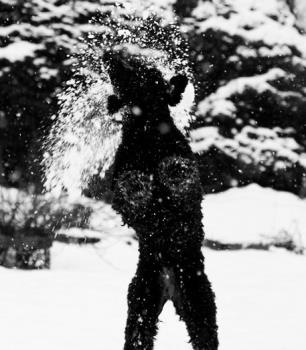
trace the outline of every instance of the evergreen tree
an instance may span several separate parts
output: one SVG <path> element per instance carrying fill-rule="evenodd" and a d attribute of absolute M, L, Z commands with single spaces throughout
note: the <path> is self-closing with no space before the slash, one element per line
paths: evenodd
<path fill-rule="evenodd" d="M 190 134 L 192 145 L 199 159 L 203 184 L 207 192 L 219 191 L 233 186 L 256 182 L 262 185 L 305 195 L 306 141 L 306 92 L 305 88 L 306 40 L 303 30 L 303 0 L 259 0 L 255 2 L 247 0 L 181 0 L 162 2 L 155 0 L 148 0 L 145 5 L 164 9 L 163 16 L 171 21 L 175 11 L 180 19 L 181 30 L 188 40 L 191 48 L 190 53 L 198 83 L 196 111 Z M 0 183 L 11 185 L 24 185 L 30 182 L 38 182 L 38 175 L 30 165 L 40 156 L 37 141 L 53 122 L 51 116 L 58 111 L 57 96 L 73 72 L 73 61 L 71 57 L 80 49 L 81 37 L 90 38 L 93 32 L 103 34 L 109 29 L 107 20 L 103 26 L 103 19 L 113 18 L 112 12 L 117 1 L 95 0 L 0 0 Z M 122 19 L 126 19 L 129 9 L 121 3 L 117 7 Z M 98 24 L 89 21 L 98 14 L 100 19 Z M 133 0 L 123 2 L 134 4 Z"/>
<path fill-rule="evenodd" d="M 306 116 L 306 92 L 305 88 L 306 76 L 306 38 L 296 27 L 296 18 L 285 0 L 258 1 L 236 0 L 217 0 L 205 1 L 199 0 L 193 10 L 189 9 L 181 19 L 181 28 L 188 38 L 191 48 L 191 56 L 194 63 L 198 88 L 196 117 L 191 130 L 192 145 L 199 158 L 202 171 L 202 182 L 207 192 L 219 191 L 233 186 L 256 182 L 262 185 L 301 194 L 305 193 L 306 181 Z"/>

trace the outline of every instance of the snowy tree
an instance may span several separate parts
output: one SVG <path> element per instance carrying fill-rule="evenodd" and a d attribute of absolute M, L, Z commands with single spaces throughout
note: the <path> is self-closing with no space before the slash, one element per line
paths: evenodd
<path fill-rule="evenodd" d="M 181 30 L 188 39 L 198 87 L 196 115 L 191 132 L 191 142 L 200 162 L 202 181 L 207 192 L 217 191 L 233 186 L 253 182 L 298 193 L 305 192 L 305 92 L 306 39 L 301 28 L 303 1 L 293 0 L 187 0 L 165 1 L 151 0 L 140 6 L 136 0 L 125 1 L 87 0 L 34 0 L 25 2 L 16 0 L 0 0 L 0 182 L 12 185 L 23 185 L 31 181 L 37 181 L 38 173 L 37 168 L 31 167 L 40 156 L 38 144 L 41 136 L 53 122 L 50 117 L 58 111 L 57 96 L 74 71 L 72 56 L 79 52 L 81 37 L 90 38 L 92 33 L 104 35 L 109 29 L 115 5 L 122 19 L 126 21 L 132 3 L 143 17 L 144 6 L 151 11 L 150 5 L 158 8 L 163 17 L 173 22 L 175 11 L 181 20 Z M 89 21 L 98 15 L 98 23 Z"/>
<path fill-rule="evenodd" d="M 246 0 L 220 0 L 204 1 L 200 0 L 193 9 L 188 8 L 182 20 L 181 28 L 189 40 L 198 84 L 198 102 L 195 119 L 191 133 L 192 145 L 199 158 L 203 183 L 207 192 L 218 191 L 232 186 L 255 182 L 263 185 L 302 194 L 305 188 L 306 150 L 306 122 L 305 115 L 306 105 L 305 74 L 306 56 L 306 39 L 296 27 L 296 18 L 285 0 L 258 1 Z"/>
<path fill-rule="evenodd" d="M 69 58 L 79 35 L 91 29 L 84 19 L 84 13 L 89 16 L 94 11 L 93 7 L 83 5 L 79 12 L 73 11 L 69 1 L 34 1 L 27 2 L 2 0 L 0 4 L 0 95 L 1 139 L 4 174 L 5 179 L 11 184 L 21 183 L 29 180 L 30 172 L 24 172 L 28 162 L 30 150 L 35 150 L 35 141 L 39 136 L 39 127 L 43 126 L 42 122 L 48 125 L 47 117 L 56 111 L 56 94 L 63 81 L 67 80 L 71 74 L 71 66 Z"/>
<path fill-rule="evenodd" d="M 305 32 L 306 30 L 306 4 L 304 0 L 287 0 L 289 6 L 292 11 L 296 16 L 296 24 L 301 31 Z"/>

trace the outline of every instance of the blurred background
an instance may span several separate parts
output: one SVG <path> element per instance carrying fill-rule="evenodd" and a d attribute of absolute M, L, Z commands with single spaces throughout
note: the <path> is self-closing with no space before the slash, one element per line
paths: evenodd
<path fill-rule="evenodd" d="M 122 20 L 128 28 L 130 6 L 153 9 L 164 19 L 163 26 L 176 20 L 189 48 L 188 56 L 195 76 L 196 96 L 192 122 L 188 130 L 191 146 L 198 160 L 203 187 L 206 194 L 203 204 L 207 266 L 219 300 L 221 349 L 298 350 L 306 347 L 306 340 L 301 327 L 306 321 L 305 291 L 306 198 L 306 0 L 134 0 L 117 1 L 95 0 L 0 0 L 0 264 L 4 266 L 0 271 L 3 284 L 0 306 L 6 312 L 0 327 L 8 330 L 4 340 L 5 348 L 15 350 L 31 348 L 83 349 L 90 344 L 91 349 L 119 349 L 122 342 L 125 312 L 125 295 L 128 282 L 136 265 L 137 245 L 132 229 L 121 226 L 121 220 L 106 202 L 84 197 L 72 200 L 64 195 L 56 199 L 43 190 L 44 176 L 41 164 L 44 153 L 43 143 L 51 128 L 59 108 L 58 96 L 74 73 L 74 56 L 78 54 L 78 45 L 95 33 L 107 32 L 113 7 L 117 5 Z M 156 349 L 190 349 L 185 330 L 168 308 L 163 316 L 170 326 L 162 329 Z M 24 274 L 7 268 L 30 269 L 50 269 L 50 274 Z M 31 320 L 38 331 L 35 335 L 25 320 Z M 54 325 L 62 311 L 63 320 Z M 99 23 L 90 21 L 99 14 Z M 182 337 L 177 337 L 177 329 L 181 330 Z M 115 298 L 119 304 L 111 307 Z"/>

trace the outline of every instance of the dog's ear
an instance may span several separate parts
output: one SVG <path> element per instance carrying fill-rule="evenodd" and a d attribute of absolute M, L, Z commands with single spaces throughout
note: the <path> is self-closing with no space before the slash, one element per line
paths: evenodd
<path fill-rule="evenodd" d="M 108 112 L 111 114 L 113 114 L 119 111 L 123 106 L 123 104 L 121 100 L 115 95 L 110 95 L 108 98 L 107 104 Z"/>
<path fill-rule="evenodd" d="M 188 83 L 188 80 L 186 76 L 182 74 L 178 74 L 170 79 L 170 89 L 168 97 L 168 102 L 170 106 L 174 106 L 178 104 L 181 101 L 182 95 Z"/>

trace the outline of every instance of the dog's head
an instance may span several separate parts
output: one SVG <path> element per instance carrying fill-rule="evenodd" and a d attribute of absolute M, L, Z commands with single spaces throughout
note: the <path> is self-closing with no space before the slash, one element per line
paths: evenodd
<path fill-rule="evenodd" d="M 115 94 L 110 96 L 108 102 L 109 113 L 114 113 L 123 107 L 128 107 L 136 113 L 156 109 L 156 106 L 162 107 L 167 105 L 174 106 L 178 104 L 187 85 L 188 81 L 187 77 L 182 74 L 175 75 L 170 81 L 166 81 L 159 69 L 153 64 L 149 63 L 138 54 L 132 54 L 121 48 L 105 52 L 103 56 L 103 61 L 107 69 L 111 81 L 114 88 Z"/>

